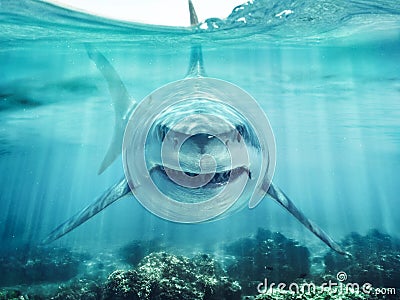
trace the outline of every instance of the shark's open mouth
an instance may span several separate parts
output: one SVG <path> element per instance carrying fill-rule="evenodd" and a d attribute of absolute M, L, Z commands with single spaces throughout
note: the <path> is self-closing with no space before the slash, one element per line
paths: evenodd
<path fill-rule="evenodd" d="M 173 169 L 162 165 L 157 165 L 150 170 L 150 173 L 156 172 L 162 175 L 164 179 L 167 179 L 175 183 L 180 182 L 185 180 L 185 178 L 199 182 L 205 183 L 199 187 L 202 188 L 216 188 L 224 186 L 230 182 L 234 182 L 239 177 L 243 175 L 247 176 L 248 179 L 251 179 L 251 171 L 246 167 L 238 167 L 225 171 L 210 173 L 197 173 Z"/>

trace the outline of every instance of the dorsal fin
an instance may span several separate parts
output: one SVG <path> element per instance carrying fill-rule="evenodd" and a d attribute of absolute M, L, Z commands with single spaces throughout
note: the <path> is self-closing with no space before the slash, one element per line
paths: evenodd
<path fill-rule="evenodd" d="M 197 26 L 199 24 L 197 15 L 193 4 L 191 0 L 189 0 L 189 6 L 190 18 L 190 22 L 192 26 Z"/>
<path fill-rule="evenodd" d="M 193 44 L 191 50 L 191 54 L 189 66 L 188 71 L 186 77 L 205 77 L 206 75 L 204 68 L 203 60 L 202 55 L 202 49 L 200 44 Z M 190 22 L 192 27 L 199 25 L 199 23 L 197 15 L 193 4 L 191 0 L 189 0 L 188 3 L 189 4 Z"/>

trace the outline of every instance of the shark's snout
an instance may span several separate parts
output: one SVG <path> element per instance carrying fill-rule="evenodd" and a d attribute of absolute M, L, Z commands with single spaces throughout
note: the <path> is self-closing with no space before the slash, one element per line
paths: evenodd
<path fill-rule="evenodd" d="M 211 144 L 214 140 L 214 136 L 208 134 L 202 133 L 194 135 L 191 139 L 192 141 L 193 145 L 199 149 L 199 153 L 203 154 L 207 153 L 206 150 L 208 145 Z"/>

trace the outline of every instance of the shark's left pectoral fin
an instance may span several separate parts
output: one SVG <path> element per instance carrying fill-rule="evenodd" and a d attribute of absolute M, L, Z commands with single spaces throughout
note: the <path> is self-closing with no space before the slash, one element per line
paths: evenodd
<path fill-rule="evenodd" d="M 120 199 L 131 192 L 131 190 L 125 177 L 114 185 L 108 189 L 99 197 L 91 204 L 72 217 L 52 231 L 42 243 L 45 244 L 49 243 L 58 239 L 88 220 L 95 215 L 116 201 Z"/>
<path fill-rule="evenodd" d="M 115 113 L 115 120 L 114 131 L 112 139 L 107 152 L 98 172 L 99 175 L 108 168 L 122 152 L 122 144 L 124 131 L 129 113 L 133 110 L 137 103 L 130 97 L 124 84 L 115 69 L 105 57 L 99 51 L 88 45 L 86 45 L 87 52 L 89 57 L 95 64 L 98 69 L 106 80 L 111 98 L 111 103 Z"/>
<path fill-rule="evenodd" d="M 299 221 L 327 245 L 332 249 L 337 252 L 344 255 L 351 255 L 345 251 L 326 233 L 318 226 L 313 222 L 306 217 L 294 204 L 288 197 L 287 195 L 271 182 L 267 191 L 267 194 L 271 197 L 282 206 Z"/>
<path fill-rule="evenodd" d="M 114 130 L 112 138 L 105 156 L 102 162 L 98 171 L 98 175 L 102 174 L 116 159 L 121 153 L 122 151 L 123 135 L 125 128 L 125 124 L 120 124 L 120 122 L 115 122 Z"/>

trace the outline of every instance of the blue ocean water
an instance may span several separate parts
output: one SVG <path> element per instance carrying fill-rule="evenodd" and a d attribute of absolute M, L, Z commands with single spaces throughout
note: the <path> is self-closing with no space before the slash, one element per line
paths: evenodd
<path fill-rule="evenodd" d="M 268 116 L 276 138 L 277 162 L 274 180 L 306 215 L 338 241 L 351 232 L 364 233 L 373 228 L 400 238 L 399 191 L 400 147 L 400 4 L 396 1 L 277 1 L 255 0 L 236 8 L 226 20 L 208 19 L 195 28 L 179 28 L 120 22 L 82 14 L 33 0 L 1 0 L 0 8 L 0 248 L 10 249 L 38 243 L 55 227 L 87 205 L 121 177 L 123 170 L 120 158 L 100 177 L 97 172 L 112 136 L 114 117 L 106 82 L 86 53 L 87 44 L 99 50 L 112 63 L 133 98 L 139 101 L 158 87 L 184 77 L 188 67 L 192 42 L 202 44 L 205 69 L 209 76 L 226 80 L 238 85 L 253 96 Z M 133 239 L 161 238 L 188 253 L 197 249 L 217 249 L 221 243 L 252 234 L 260 227 L 281 232 L 318 252 L 327 250 L 323 244 L 283 209 L 267 197 L 255 209 L 247 209 L 216 222 L 191 225 L 168 222 L 153 215 L 131 197 L 114 204 L 54 244 L 87 249 L 105 249 L 118 247 Z"/>

